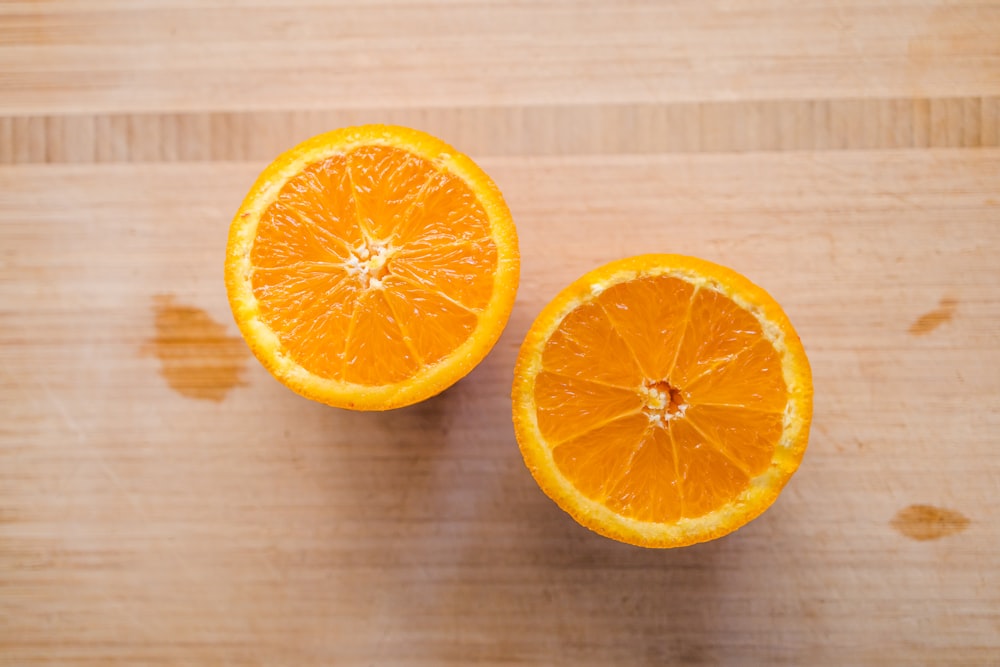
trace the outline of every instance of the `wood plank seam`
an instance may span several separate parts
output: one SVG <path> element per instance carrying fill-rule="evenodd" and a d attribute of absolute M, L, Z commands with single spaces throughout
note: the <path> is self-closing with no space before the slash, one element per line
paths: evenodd
<path fill-rule="evenodd" d="M 371 122 L 386 122 L 415 126 L 443 137 L 474 155 L 555 155 L 578 154 L 730 153 L 763 151 L 868 150 L 923 148 L 979 148 L 1000 146 L 1000 96 L 976 97 L 788 100 L 662 104 L 517 106 L 276 112 L 271 111 L 0 116 L 0 164 L 118 163 L 268 160 L 287 148 L 315 134 L 341 126 Z"/>

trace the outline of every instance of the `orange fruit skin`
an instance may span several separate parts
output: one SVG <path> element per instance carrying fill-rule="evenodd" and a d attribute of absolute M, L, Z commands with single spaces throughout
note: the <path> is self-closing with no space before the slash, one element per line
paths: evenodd
<path fill-rule="evenodd" d="M 374 124 L 334 130 L 309 139 L 282 154 L 263 170 L 242 202 L 230 226 L 225 258 L 225 282 L 230 306 L 241 333 L 256 358 L 280 382 L 304 397 L 336 407 L 364 411 L 393 409 L 420 402 L 445 390 L 467 374 L 484 359 L 501 335 L 514 304 L 519 281 L 520 258 L 516 230 L 509 210 L 500 191 L 490 177 L 468 157 L 441 140 L 426 133 L 406 127 Z M 365 146 L 386 146 L 403 149 L 431 162 L 442 171 L 456 176 L 471 188 L 488 217 L 498 256 L 492 297 L 472 335 L 449 355 L 407 380 L 379 385 L 365 385 L 319 377 L 298 365 L 282 347 L 277 337 L 262 319 L 259 305 L 250 286 L 252 268 L 250 258 L 260 217 L 290 178 L 309 165 L 331 156 Z"/>
<path fill-rule="evenodd" d="M 812 414 L 813 387 L 811 370 L 802 342 L 780 305 L 763 289 L 733 270 L 698 258 L 668 254 L 648 254 L 618 260 L 598 268 L 577 279 L 545 306 L 527 333 L 516 361 L 512 391 L 512 415 L 517 441 L 527 467 L 543 492 L 581 525 L 603 536 L 637 546 L 651 548 L 674 548 L 712 540 L 731 533 L 757 517 L 772 505 L 799 465 L 807 447 Z M 535 379 L 541 367 L 541 353 L 550 337 L 567 314 L 611 285 L 636 277 L 664 274 L 695 280 L 734 296 L 749 305 L 781 335 L 784 377 L 788 386 L 788 412 L 794 413 L 794 418 L 788 421 L 767 472 L 751 480 L 749 489 L 732 502 L 705 516 L 666 524 L 638 521 L 623 517 L 581 495 L 555 467 L 539 430 L 534 403 Z"/>

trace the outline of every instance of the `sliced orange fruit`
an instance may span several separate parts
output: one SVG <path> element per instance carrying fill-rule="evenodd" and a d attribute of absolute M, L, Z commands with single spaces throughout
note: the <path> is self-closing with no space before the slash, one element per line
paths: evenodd
<path fill-rule="evenodd" d="M 372 125 L 337 130 L 315 137 L 281 155 L 258 177 L 231 224 L 225 266 L 226 287 L 236 322 L 254 354 L 277 379 L 303 396 L 335 406 L 363 410 L 395 409 L 427 398 L 455 383 L 483 359 L 501 334 L 514 302 L 519 273 L 517 237 L 508 208 L 493 181 L 467 157 L 429 134 L 401 127 Z"/>
<path fill-rule="evenodd" d="M 763 290 L 732 270 L 698 259 L 676 255 L 644 255 L 611 263 L 586 274 L 563 291 L 544 309 L 530 329 L 518 356 L 512 397 L 515 432 L 526 464 L 543 491 L 581 524 L 607 537 L 644 547 L 677 547 L 713 539 L 739 528 L 769 507 L 798 466 L 806 447 L 812 409 L 811 369 L 799 338 L 780 306 Z"/>

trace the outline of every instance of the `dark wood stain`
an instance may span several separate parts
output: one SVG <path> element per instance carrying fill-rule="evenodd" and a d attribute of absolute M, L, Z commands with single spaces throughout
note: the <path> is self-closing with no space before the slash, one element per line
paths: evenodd
<path fill-rule="evenodd" d="M 234 387 L 245 384 L 243 376 L 249 352 L 241 337 L 227 335 L 224 326 L 214 320 L 204 311 L 196 307 L 179 304 L 173 295 L 158 295 L 153 300 L 156 336 L 150 341 L 149 349 L 160 360 L 161 374 L 171 388 L 186 397 L 221 402 Z"/>
<path fill-rule="evenodd" d="M 924 335 L 929 333 L 953 318 L 957 308 L 958 302 L 955 298 L 941 298 L 938 308 L 921 315 L 909 328 L 909 333 L 913 335 Z"/>
<path fill-rule="evenodd" d="M 908 538 L 920 541 L 934 540 L 961 532 L 967 528 L 970 523 L 969 519 L 957 511 L 926 505 L 915 504 L 900 510 L 891 521 L 890 525 L 896 530 Z"/>

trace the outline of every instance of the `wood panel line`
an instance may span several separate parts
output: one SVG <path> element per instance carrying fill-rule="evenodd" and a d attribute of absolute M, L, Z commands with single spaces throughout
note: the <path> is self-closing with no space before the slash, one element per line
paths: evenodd
<path fill-rule="evenodd" d="M 267 160 L 303 139 L 337 127 L 374 121 L 414 126 L 444 137 L 466 152 L 477 155 L 647 154 L 668 153 L 837 150 L 842 149 L 971 148 L 1000 146 L 1000 96 L 932 99 L 789 100 L 668 104 L 519 106 L 278 112 L 272 111 L 123 114 L 81 114 L 34 116 L 0 116 L 0 164 L 61 163 L 171 162 Z"/>

